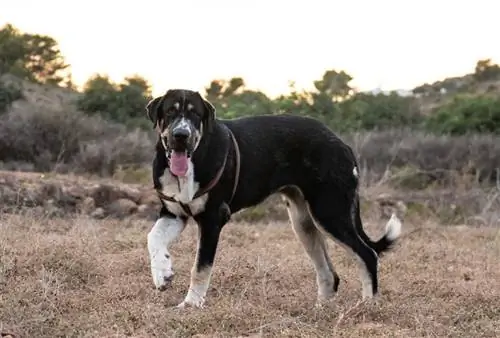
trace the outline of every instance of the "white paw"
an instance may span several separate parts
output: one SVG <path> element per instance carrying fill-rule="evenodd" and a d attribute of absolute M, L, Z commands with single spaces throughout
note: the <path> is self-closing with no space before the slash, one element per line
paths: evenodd
<path fill-rule="evenodd" d="M 323 296 L 319 296 L 316 301 L 314 307 L 317 308 L 323 308 L 323 307 L 333 303 L 335 298 L 333 294 L 332 296 L 325 297 Z"/>
<path fill-rule="evenodd" d="M 204 307 L 204 297 L 198 294 L 190 289 L 187 294 L 185 300 L 177 306 L 177 308 L 182 309 L 187 307 L 202 308 Z"/>
<path fill-rule="evenodd" d="M 162 291 L 166 290 L 169 285 L 171 284 L 174 274 L 172 267 L 172 263 L 170 258 L 168 258 L 164 255 L 158 255 L 153 258 L 151 262 L 151 270 L 153 281 L 155 286 L 158 290 Z"/>

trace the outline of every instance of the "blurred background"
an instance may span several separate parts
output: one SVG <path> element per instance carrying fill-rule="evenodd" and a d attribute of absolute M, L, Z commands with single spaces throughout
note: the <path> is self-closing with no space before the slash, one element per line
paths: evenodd
<path fill-rule="evenodd" d="M 311 116 L 322 121 L 354 147 L 363 169 L 363 183 L 369 185 L 385 183 L 418 190 L 434 187 L 456 187 L 459 180 L 492 187 L 497 184 L 500 159 L 500 45 L 496 43 L 498 5 L 493 1 L 463 1 L 454 3 L 423 1 L 329 1 L 263 2 L 199 1 L 165 2 L 148 0 L 120 4 L 101 1 L 33 1 L 21 0 L 2 7 L 0 19 L 0 168 L 10 171 L 73 173 L 120 179 L 149 185 L 154 133 L 144 111 L 147 101 L 171 88 L 186 88 L 198 90 L 217 107 L 217 116 L 224 119 L 250 115 L 287 113 Z"/>

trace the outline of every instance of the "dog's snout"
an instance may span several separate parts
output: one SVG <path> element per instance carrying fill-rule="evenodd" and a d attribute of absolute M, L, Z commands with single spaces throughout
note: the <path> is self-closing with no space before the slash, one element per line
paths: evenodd
<path fill-rule="evenodd" d="M 190 135 L 190 131 L 188 129 L 182 128 L 177 128 L 173 130 L 172 135 L 176 140 L 183 140 L 187 139 Z"/>

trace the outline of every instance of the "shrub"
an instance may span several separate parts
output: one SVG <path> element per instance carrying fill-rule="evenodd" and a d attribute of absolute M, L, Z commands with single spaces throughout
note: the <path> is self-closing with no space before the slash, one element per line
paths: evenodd
<path fill-rule="evenodd" d="M 34 171 L 65 171 L 93 173 L 103 175 L 112 175 L 119 165 L 130 165 L 148 163 L 152 157 L 152 140 L 149 134 L 139 130 L 130 131 L 122 125 L 105 121 L 100 116 L 88 116 L 83 113 L 73 110 L 56 111 L 39 108 L 31 110 L 13 110 L 0 116 L 0 162 L 32 163 Z"/>
<path fill-rule="evenodd" d="M 115 84 L 107 76 L 95 75 L 86 82 L 84 89 L 83 94 L 77 102 L 78 109 L 91 114 L 99 114 L 107 119 L 134 127 L 150 128 L 150 125 L 144 117 L 144 110 L 147 103 L 151 98 L 151 88 L 147 81 L 138 76 L 126 78 L 123 83 Z"/>
<path fill-rule="evenodd" d="M 0 79 L 0 113 L 4 113 L 11 104 L 11 103 L 23 97 L 22 92 L 20 88 L 14 84 L 5 82 Z"/>
<path fill-rule="evenodd" d="M 472 175 L 479 181 L 488 182 L 494 182 L 497 178 L 500 165 L 500 136 L 474 134 L 458 136 L 435 135 L 411 130 L 396 129 L 382 132 L 361 132 L 345 135 L 344 139 L 352 145 L 362 167 L 365 181 L 370 182 L 380 180 L 389 172 L 410 168 L 421 177 L 418 179 L 427 182 L 433 182 L 447 180 L 455 174 Z M 428 176 L 423 180 L 422 175 Z"/>
<path fill-rule="evenodd" d="M 479 95 L 475 96 L 467 95 L 457 95 L 450 102 L 439 107 L 432 115 L 428 117 L 425 123 L 427 130 L 442 134 L 462 135 L 468 133 L 500 133 L 500 97 L 485 95 Z"/>

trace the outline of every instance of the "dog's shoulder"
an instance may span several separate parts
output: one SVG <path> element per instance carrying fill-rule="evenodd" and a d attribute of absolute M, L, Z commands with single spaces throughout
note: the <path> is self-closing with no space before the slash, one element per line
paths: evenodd
<path fill-rule="evenodd" d="M 248 116 L 227 120 L 220 119 L 218 122 L 223 124 L 231 130 L 238 140 L 245 143 L 248 142 L 256 145 L 259 143 L 272 143 L 277 142 L 277 146 L 280 142 L 293 140 L 309 144 L 325 144 L 325 140 L 336 142 L 340 141 L 336 133 L 325 124 L 315 118 L 290 114 L 279 114 L 277 115 L 260 115 Z"/>

